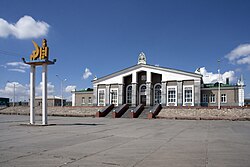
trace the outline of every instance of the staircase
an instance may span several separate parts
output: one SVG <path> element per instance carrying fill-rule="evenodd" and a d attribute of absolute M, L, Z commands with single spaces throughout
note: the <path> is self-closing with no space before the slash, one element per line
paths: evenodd
<path fill-rule="evenodd" d="M 139 116 L 138 118 L 143 119 L 147 119 L 148 118 L 148 114 L 153 107 L 154 106 L 145 106 L 143 111 L 142 112 Z"/>
<path fill-rule="evenodd" d="M 110 113 L 105 116 L 107 118 L 112 118 L 112 115 L 113 111 L 118 109 L 118 107 L 114 107 L 111 111 L 112 112 L 108 112 Z"/>
<path fill-rule="evenodd" d="M 132 110 L 136 107 L 129 107 L 129 109 L 123 114 L 121 118 L 131 118 L 131 110 Z"/>

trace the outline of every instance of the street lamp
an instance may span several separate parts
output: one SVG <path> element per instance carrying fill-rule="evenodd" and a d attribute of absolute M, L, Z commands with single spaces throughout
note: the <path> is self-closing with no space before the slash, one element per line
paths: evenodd
<path fill-rule="evenodd" d="M 57 78 L 61 81 L 61 107 L 63 107 L 63 82 L 64 82 L 68 79 L 61 79 L 61 77 L 57 74 L 56 73 Z"/>
<path fill-rule="evenodd" d="M 9 83 L 13 84 L 13 107 L 15 107 L 15 89 L 16 85 L 15 82 L 6 81 Z"/>

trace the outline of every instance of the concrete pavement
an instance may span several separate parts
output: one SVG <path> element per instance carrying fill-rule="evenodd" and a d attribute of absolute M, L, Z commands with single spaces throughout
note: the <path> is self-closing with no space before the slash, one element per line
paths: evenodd
<path fill-rule="evenodd" d="M 49 117 L 48 119 L 51 126 L 31 126 L 19 125 L 29 122 L 29 116 L 7 115 L 0 115 L 0 166 L 21 166 L 25 167 L 38 166 L 46 166 L 51 167 L 58 166 L 77 166 L 92 167 L 107 166 L 116 167 L 114 166 L 130 167 L 134 166 L 139 167 L 153 167 L 151 166 L 163 167 L 167 166 L 174 167 L 238 167 L 250 167 L 250 121 L 222 121 L 182 120 L 172 120 L 158 119 L 154 120 L 140 119 L 119 119 L 97 118 L 65 117 Z"/>

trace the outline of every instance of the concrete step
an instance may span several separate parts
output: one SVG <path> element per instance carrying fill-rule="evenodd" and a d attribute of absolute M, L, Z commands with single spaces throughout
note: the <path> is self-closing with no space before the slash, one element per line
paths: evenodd
<path fill-rule="evenodd" d="M 121 118 L 131 118 L 131 110 L 132 110 L 136 107 L 129 107 L 129 109 L 123 114 Z"/>
<path fill-rule="evenodd" d="M 149 111 L 152 109 L 152 106 L 148 107 L 149 106 L 145 106 L 143 111 L 142 112 L 139 116 L 138 118 L 143 119 L 147 119 Z"/>
<path fill-rule="evenodd" d="M 118 109 L 118 107 L 115 107 L 104 117 L 108 118 L 112 118 L 112 113 L 113 111 Z"/>
<path fill-rule="evenodd" d="M 114 111 L 112 117 L 115 118 L 121 118 L 124 114 L 129 108 L 129 105 L 128 104 L 124 104 L 120 106 L 119 107 L 116 111 L 115 109 L 115 113 Z"/>

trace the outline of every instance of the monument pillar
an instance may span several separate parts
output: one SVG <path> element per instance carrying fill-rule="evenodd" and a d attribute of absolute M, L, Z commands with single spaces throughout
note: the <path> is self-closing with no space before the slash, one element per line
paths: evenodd
<path fill-rule="evenodd" d="M 47 64 L 43 64 L 42 67 L 42 124 L 45 125 L 46 125 L 48 121 L 47 120 Z"/>
<path fill-rule="evenodd" d="M 22 58 L 23 62 L 26 64 L 30 65 L 30 124 L 35 124 L 35 82 L 36 66 L 42 66 L 42 125 L 46 125 L 48 124 L 47 115 L 47 66 L 50 65 L 55 64 L 56 60 L 57 59 L 53 59 L 53 61 L 50 61 L 49 58 L 49 48 L 47 45 L 47 41 L 48 40 L 44 39 L 42 41 L 42 47 L 39 47 L 37 43 L 33 41 L 32 41 L 34 45 L 35 49 L 36 50 L 33 50 L 31 55 L 30 56 L 30 62 L 26 62 L 25 58 Z"/>
<path fill-rule="evenodd" d="M 30 124 L 35 124 L 35 106 L 34 102 L 35 98 L 35 79 L 36 69 L 35 65 L 31 65 L 30 68 Z"/>

